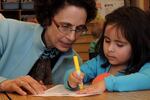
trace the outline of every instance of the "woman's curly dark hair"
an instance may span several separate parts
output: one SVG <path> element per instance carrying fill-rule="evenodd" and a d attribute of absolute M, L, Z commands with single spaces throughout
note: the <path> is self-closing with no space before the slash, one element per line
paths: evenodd
<path fill-rule="evenodd" d="M 79 7 L 84 8 L 87 13 L 87 18 L 86 22 L 90 22 L 92 20 L 96 17 L 97 10 L 95 0 L 34 0 L 34 7 L 36 15 L 38 21 L 41 25 L 41 26 L 45 27 L 46 26 L 51 25 L 51 21 L 54 16 L 65 6 L 67 5 L 71 5 Z"/>

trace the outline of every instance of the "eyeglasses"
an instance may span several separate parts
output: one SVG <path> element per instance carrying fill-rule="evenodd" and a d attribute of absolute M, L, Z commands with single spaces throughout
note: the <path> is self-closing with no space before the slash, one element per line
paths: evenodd
<path fill-rule="evenodd" d="M 77 28 L 73 29 L 73 25 L 69 23 L 62 22 L 58 24 L 53 18 L 53 21 L 57 28 L 60 32 L 66 35 L 70 34 L 72 31 L 76 31 L 75 32 L 77 36 L 85 34 L 88 30 L 86 26 L 87 25 L 80 25 L 75 27 Z"/>

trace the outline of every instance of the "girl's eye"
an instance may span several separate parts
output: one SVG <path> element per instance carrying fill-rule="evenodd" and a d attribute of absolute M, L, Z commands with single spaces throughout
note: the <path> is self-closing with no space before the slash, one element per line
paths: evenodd
<path fill-rule="evenodd" d="M 123 47 L 124 45 L 121 43 L 117 43 L 118 48 L 119 47 Z"/>
<path fill-rule="evenodd" d="M 110 43 L 110 40 L 106 38 L 103 40 L 107 43 Z"/>

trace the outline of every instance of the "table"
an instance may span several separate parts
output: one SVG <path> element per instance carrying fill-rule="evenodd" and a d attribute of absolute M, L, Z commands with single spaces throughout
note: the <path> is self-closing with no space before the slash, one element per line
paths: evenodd
<path fill-rule="evenodd" d="M 15 94 L 11 93 L 7 94 L 11 97 L 12 100 L 150 100 L 150 90 L 146 91 L 142 91 L 130 92 L 106 92 L 100 95 L 85 97 L 63 97 L 65 96 L 59 97 L 52 96 L 46 97 L 36 97 L 28 95 L 29 96 L 22 96 Z M 5 94 L 0 93 L 0 100 L 8 100 L 8 99 Z"/>

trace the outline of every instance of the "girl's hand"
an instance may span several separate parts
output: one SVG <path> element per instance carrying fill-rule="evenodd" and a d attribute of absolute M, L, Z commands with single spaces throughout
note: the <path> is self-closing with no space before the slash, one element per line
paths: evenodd
<path fill-rule="evenodd" d="M 0 85 L 0 91 L 15 92 L 16 92 L 21 95 L 27 95 L 28 93 L 32 94 L 36 95 L 34 94 L 39 94 L 44 92 L 45 89 L 46 91 L 46 87 L 42 84 L 33 79 L 31 76 L 21 76 L 23 77 L 19 77 L 15 79 L 11 80 L 7 80 L 3 81 Z"/>
<path fill-rule="evenodd" d="M 84 75 L 81 71 L 80 76 L 78 75 L 76 71 L 75 71 L 71 73 L 69 77 L 68 82 L 71 88 L 76 88 L 78 85 L 79 84 L 83 82 Z"/>
<path fill-rule="evenodd" d="M 106 90 L 105 85 L 105 83 L 103 79 L 102 81 L 100 81 L 91 85 L 90 86 L 85 88 L 85 89 L 77 91 L 77 94 L 92 94 L 99 93 L 100 91 L 100 93 L 105 91 Z"/>

